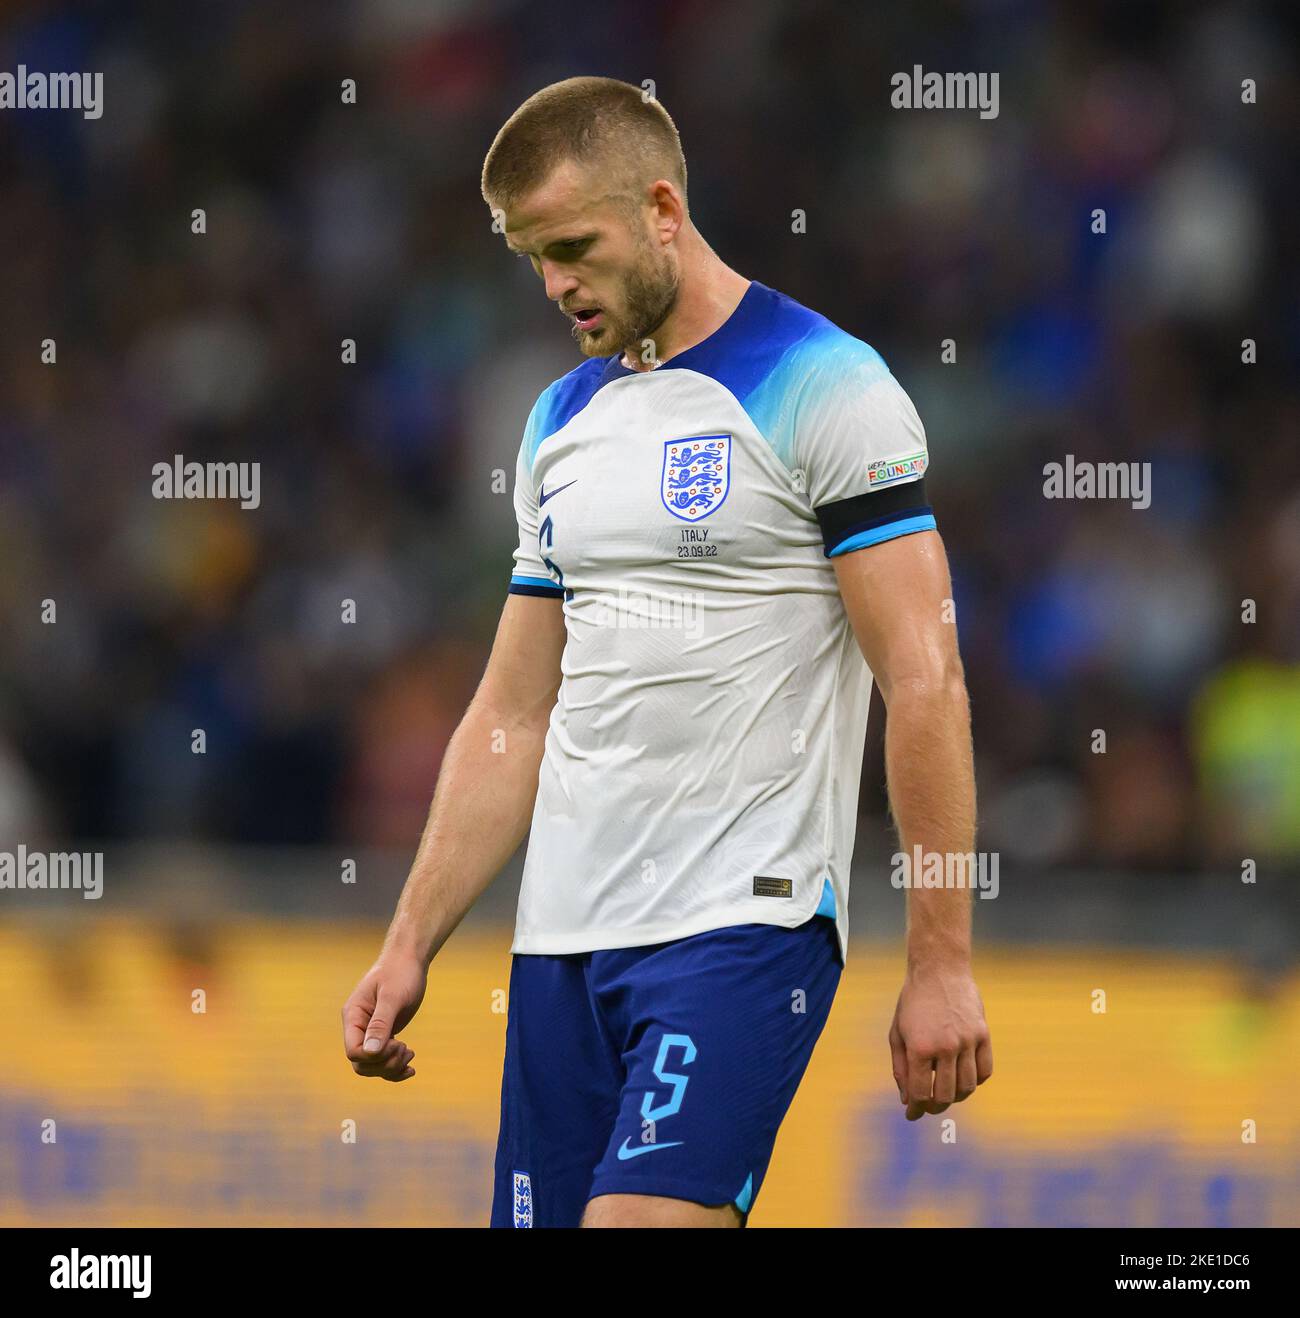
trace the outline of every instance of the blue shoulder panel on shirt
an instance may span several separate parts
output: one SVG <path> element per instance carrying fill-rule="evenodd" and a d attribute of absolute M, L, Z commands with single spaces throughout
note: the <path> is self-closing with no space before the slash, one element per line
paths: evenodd
<path fill-rule="evenodd" d="M 813 373 L 830 389 L 842 383 L 861 388 L 889 375 L 888 367 L 876 351 L 814 311 L 759 282 L 753 280 L 732 316 L 703 342 L 666 361 L 657 370 L 688 369 L 714 378 L 734 395 L 787 467 L 793 465 L 796 424 L 795 391 Z M 616 356 L 606 359 L 600 384 L 632 374 Z"/>
<path fill-rule="evenodd" d="M 785 466 L 793 468 L 795 436 L 800 421 L 796 400 L 811 378 L 811 390 L 861 390 L 889 376 L 888 367 L 875 349 L 819 316 L 803 337 L 791 344 L 747 395 L 737 395 L 745 409 Z"/>
<path fill-rule="evenodd" d="M 541 443 L 559 430 L 589 403 L 604 381 L 601 375 L 607 360 L 603 358 L 592 358 L 586 360 L 573 370 L 550 385 L 539 396 L 529 416 L 523 439 L 523 446 L 527 468 L 531 474 L 536 453 Z"/>

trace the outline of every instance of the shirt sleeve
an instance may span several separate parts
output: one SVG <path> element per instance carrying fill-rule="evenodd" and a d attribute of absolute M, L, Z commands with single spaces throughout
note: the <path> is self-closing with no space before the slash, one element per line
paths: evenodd
<path fill-rule="evenodd" d="M 539 517 L 537 496 L 527 458 L 528 438 L 526 434 L 517 459 L 514 493 L 514 505 L 519 534 L 518 545 L 514 553 L 514 567 L 509 586 L 509 593 L 562 599 L 564 592 L 553 570 L 544 560 L 539 534 Z"/>
<path fill-rule="evenodd" d="M 924 488 L 929 461 L 925 430 L 909 397 L 874 350 L 848 334 L 839 335 L 820 352 L 805 376 L 798 395 L 794 458 L 822 531 L 826 557 L 833 557 L 919 531 L 936 529 L 936 522 Z"/>

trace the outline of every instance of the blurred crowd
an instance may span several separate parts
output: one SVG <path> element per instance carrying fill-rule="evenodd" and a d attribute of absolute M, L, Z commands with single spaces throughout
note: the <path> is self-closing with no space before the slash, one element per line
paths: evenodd
<path fill-rule="evenodd" d="M 477 190 L 482 157 L 502 119 L 540 85 L 580 72 L 651 82 L 683 133 L 693 219 L 728 264 L 822 312 L 881 351 L 927 423 L 933 504 L 949 551 L 975 725 L 983 845 L 1035 863 L 1193 869 L 1300 862 L 1300 247 L 1297 240 L 1300 22 L 1293 6 L 1184 3 L 744 3 L 623 5 L 314 0 L 196 5 L 84 2 L 9 5 L 0 21 L 0 69 L 103 70 L 104 114 L 0 110 L 0 839 L 179 837 L 261 843 L 339 842 L 413 848 L 447 739 L 477 681 L 511 566 L 513 461 L 528 408 L 541 388 L 580 360 L 530 269 L 506 254 Z M 1001 115 L 890 109 L 889 78 L 914 67 L 999 72 Z M 153 498 L 152 465 L 185 460 L 261 463 L 261 505 Z M 1151 504 L 1044 498 L 1044 465 L 1075 460 L 1151 463 Z M 868 783 L 863 809 L 883 811 L 878 784 Z"/>

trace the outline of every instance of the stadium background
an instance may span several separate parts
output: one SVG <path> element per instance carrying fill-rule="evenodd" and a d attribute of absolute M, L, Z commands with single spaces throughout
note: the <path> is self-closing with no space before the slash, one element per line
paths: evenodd
<path fill-rule="evenodd" d="M 0 69 L 103 70 L 105 114 L 0 111 L 0 849 L 103 849 L 105 896 L 0 891 L 0 995 L 13 1040 L 0 1084 L 0 1223 L 481 1223 L 487 1218 L 515 865 L 437 960 L 411 1039 L 420 1075 L 400 1087 L 357 1080 L 341 1055 L 337 1010 L 375 951 L 422 823 L 442 749 L 481 671 L 514 546 L 507 473 L 532 398 L 577 357 L 528 267 L 506 256 L 478 195 L 477 170 L 497 125 L 530 91 L 578 71 L 653 81 L 684 136 L 693 218 L 728 263 L 816 308 L 879 349 L 916 402 L 931 440 L 933 500 L 951 557 L 976 736 L 983 847 L 1001 856 L 1001 896 L 977 905 L 977 972 L 993 1031 L 996 1078 L 956 1115 L 957 1143 L 901 1118 L 884 1040 L 901 975 L 902 896 L 891 888 L 878 721 L 869 737 L 855 873 L 850 971 L 754 1212 L 753 1224 L 1300 1224 L 1300 1123 L 1293 1100 L 1300 1043 L 1300 398 L 1297 394 L 1297 14 L 1290 5 L 1186 3 L 654 4 L 336 2 L 7 4 L 0 20 Z M 1001 115 L 890 110 L 889 76 L 915 66 L 1000 73 Z M 262 506 L 152 499 L 152 464 L 186 459 L 261 462 Z M 1152 506 L 1043 498 L 1043 464 L 1077 459 L 1152 463 Z"/>

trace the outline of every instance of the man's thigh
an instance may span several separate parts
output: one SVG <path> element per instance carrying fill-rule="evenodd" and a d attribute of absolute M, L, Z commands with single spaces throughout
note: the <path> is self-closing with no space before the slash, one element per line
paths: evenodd
<path fill-rule="evenodd" d="M 588 1199 L 593 1171 L 604 1152 L 617 1110 L 622 1079 L 618 1054 L 596 1020 L 588 993 L 585 956 L 516 956 L 512 962 L 491 1225 L 495 1227 L 577 1227 Z"/>
<path fill-rule="evenodd" d="M 590 979 L 599 1013 L 620 1051 L 624 1078 L 611 1134 L 592 1180 L 588 1224 L 615 1218 L 622 1224 L 650 1224 L 643 1219 L 673 1211 L 651 1200 L 675 1200 L 713 1210 L 711 1220 L 733 1222 L 749 1212 L 764 1179 L 778 1131 L 827 1018 L 842 968 L 834 922 L 818 916 L 796 930 L 764 925 L 735 926 L 651 947 L 592 953 Z"/>

